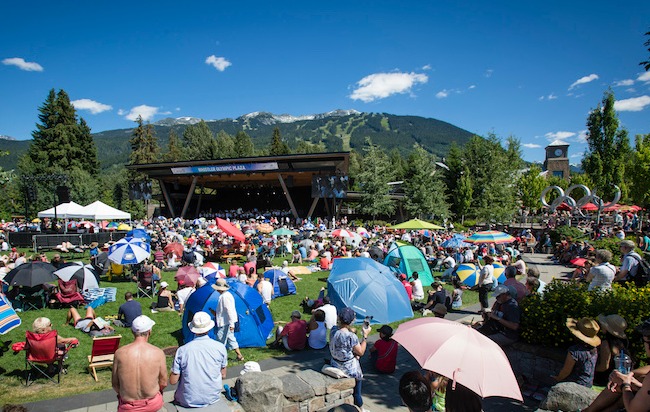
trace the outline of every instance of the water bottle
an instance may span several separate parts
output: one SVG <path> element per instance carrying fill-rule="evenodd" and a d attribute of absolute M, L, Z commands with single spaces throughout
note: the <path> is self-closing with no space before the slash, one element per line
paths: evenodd
<path fill-rule="evenodd" d="M 615 356 L 614 360 L 615 364 L 615 368 L 620 372 L 625 375 L 629 374 L 631 370 L 632 362 L 631 358 L 622 350 L 619 355 Z"/>

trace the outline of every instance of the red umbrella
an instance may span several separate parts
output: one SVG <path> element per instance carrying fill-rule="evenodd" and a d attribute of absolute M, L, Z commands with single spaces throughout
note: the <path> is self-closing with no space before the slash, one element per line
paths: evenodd
<path fill-rule="evenodd" d="M 571 210 L 571 207 L 566 203 L 561 203 L 556 209 L 556 210 L 567 211 Z"/>
<path fill-rule="evenodd" d="M 583 258 L 575 258 L 570 261 L 570 263 L 576 266 L 583 267 L 587 259 Z"/>
<path fill-rule="evenodd" d="M 181 266 L 178 270 L 174 278 L 179 284 L 184 285 L 192 285 L 196 283 L 197 279 L 201 276 L 198 270 L 193 266 Z"/>
<path fill-rule="evenodd" d="M 221 218 L 216 219 L 218 226 L 223 232 L 239 241 L 245 241 L 245 236 L 242 231 L 235 226 L 231 223 Z"/>
<path fill-rule="evenodd" d="M 332 232 L 332 237 L 339 237 L 343 238 L 344 237 L 348 237 L 348 238 L 353 236 L 353 234 L 349 231 L 345 229 L 337 229 Z"/>
<path fill-rule="evenodd" d="M 167 244 L 164 248 L 164 249 L 165 254 L 173 253 L 176 257 L 180 258 L 183 254 L 184 248 L 182 244 L 177 242 Z"/>
<path fill-rule="evenodd" d="M 598 206 L 593 203 L 587 203 L 580 208 L 587 211 L 596 211 L 598 210 Z"/>
<path fill-rule="evenodd" d="M 622 206 L 619 204 L 616 204 L 612 205 L 603 209 L 604 212 L 611 212 L 619 209 Z"/>

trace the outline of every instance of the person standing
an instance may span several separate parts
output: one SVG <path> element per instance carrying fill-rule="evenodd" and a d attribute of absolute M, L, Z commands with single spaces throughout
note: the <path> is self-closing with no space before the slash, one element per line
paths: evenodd
<path fill-rule="evenodd" d="M 163 405 L 162 391 L 167 385 L 167 370 L 165 354 L 162 350 L 148 343 L 155 322 L 148 317 L 143 315 L 134 319 L 131 326 L 132 332 L 135 338 L 133 342 L 118 349 L 115 353 L 112 375 L 112 386 L 118 396 L 118 412 L 134 411 L 143 412 L 150 412 L 159 411 Z"/>
<path fill-rule="evenodd" d="M 489 292 L 493 287 L 494 272 L 494 268 L 493 264 L 494 260 L 490 255 L 484 257 L 485 266 L 481 267 L 479 261 L 476 259 L 476 263 L 480 269 L 478 284 L 479 299 L 481 306 L 481 313 L 485 312 L 488 308 L 489 305 L 488 300 L 488 296 Z"/>
<path fill-rule="evenodd" d="M 169 380 L 171 384 L 178 384 L 174 397 L 174 403 L 178 411 L 194 410 L 198 408 L 205 408 L 210 411 L 229 411 L 228 406 L 221 400 L 220 395 L 222 388 L 222 380 L 226 375 L 228 361 L 226 348 L 223 343 L 211 339 L 207 334 L 216 325 L 208 313 L 200 311 L 194 314 L 192 321 L 188 325 L 191 332 L 195 334 L 195 339 L 177 349 L 172 366 Z"/>
<path fill-rule="evenodd" d="M 125 300 L 126 302 L 121 305 L 118 310 L 118 317 L 113 322 L 116 326 L 123 327 L 131 327 L 133 320 L 138 317 L 142 315 L 142 311 L 141 304 L 133 299 L 133 296 L 131 292 L 125 292 Z"/>
<path fill-rule="evenodd" d="M 232 349 L 236 352 L 238 361 L 243 361 L 244 358 L 239 349 L 239 346 L 234 334 L 236 323 L 238 323 L 238 316 L 236 310 L 234 297 L 229 291 L 230 287 L 225 279 L 220 278 L 212 286 L 220 295 L 216 310 L 214 314 L 217 328 L 216 333 L 216 339 L 223 344 L 229 349 Z"/>

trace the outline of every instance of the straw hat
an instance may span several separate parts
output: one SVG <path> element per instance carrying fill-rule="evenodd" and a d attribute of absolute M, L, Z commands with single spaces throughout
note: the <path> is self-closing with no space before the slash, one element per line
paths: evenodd
<path fill-rule="evenodd" d="M 188 325 L 191 332 L 195 334 L 203 334 L 209 331 L 215 326 L 215 322 L 213 321 L 208 313 L 201 311 L 194 314 L 193 319 Z"/>
<path fill-rule="evenodd" d="M 584 342 L 594 347 L 601 345 L 601 339 L 597 335 L 600 329 L 598 323 L 593 319 L 584 317 L 578 320 L 571 318 L 567 319 L 566 325 L 574 335 Z"/>
<path fill-rule="evenodd" d="M 600 325 L 602 330 L 608 332 L 617 337 L 622 339 L 626 339 L 625 329 L 627 328 L 627 323 L 624 318 L 617 314 L 607 315 L 600 314 L 597 319 Z"/>
<path fill-rule="evenodd" d="M 221 278 L 216 281 L 216 284 L 212 285 L 213 289 L 217 290 L 218 291 L 226 291 L 230 289 L 229 285 L 228 284 L 225 279 Z"/>
<path fill-rule="evenodd" d="M 99 243 L 95 241 L 96 242 L 91 242 L 90 245 L 91 250 L 93 248 L 97 248 L 99 244 Z"/>

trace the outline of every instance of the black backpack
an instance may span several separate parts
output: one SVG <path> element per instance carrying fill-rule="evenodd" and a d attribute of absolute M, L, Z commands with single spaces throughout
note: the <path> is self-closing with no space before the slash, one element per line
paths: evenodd
<path fill-rule="evenodd" d="M 638 262 L 636 274 L 633 278 L 634 283 L 638 287 L 644 287 L 649 283 L 650 279 L 650 264 L 644 259 L 634 254 L 628 255 L 632 257 Z"/>

